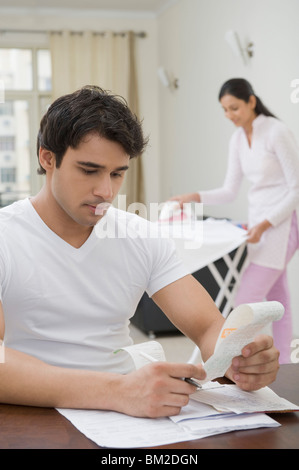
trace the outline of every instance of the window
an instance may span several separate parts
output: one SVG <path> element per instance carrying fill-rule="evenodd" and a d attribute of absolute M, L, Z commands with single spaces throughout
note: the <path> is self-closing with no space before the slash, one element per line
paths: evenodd
<path fill-rule="evenodd" d="M 0 102 L 0 206 L 2 206 L 37 192 L 40 188 L 42 179 L 37 173 L 38 164 L 36 153 L 36 138 L 40 120 L 50 103 L 51 97 L 51 63 L 50 52 L 47 48 L 32 47 L 24 48 L 20 47 L 12 48 L 0 46 L 0 80 L 4 88 L 4 102 Z"/>
<path fill-rule="evenodd" d="M 16 167 L 12 167 L 14 168 L 1 168 L 1 183 L 15 183 L 16 181 Z"/>
<path fill-rule="evenodd" d="M 32 64 L 33 54 L 31 49 L 16 49 L 7 48 L 3 49 L 0 49 L 0 79 L 4 81 L 4 90 L 32 90 L 33 86 L 33 75 Z"/>

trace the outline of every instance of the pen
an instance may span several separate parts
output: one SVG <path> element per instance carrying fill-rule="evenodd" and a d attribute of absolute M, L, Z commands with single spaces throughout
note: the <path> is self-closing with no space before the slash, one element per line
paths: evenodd
<path fill-rule="evenodd" d="M 201 385 L 194 380 L 190 378 L 183 378 L 183 380 L 192 385 L 197 387 L 197 389 L 201 389 L 202 387 Z M 139 354 L 150 361 L 151 362 L 155 362 L 159 361 L 157 359 L 142 351 L 140 351 Z"/>

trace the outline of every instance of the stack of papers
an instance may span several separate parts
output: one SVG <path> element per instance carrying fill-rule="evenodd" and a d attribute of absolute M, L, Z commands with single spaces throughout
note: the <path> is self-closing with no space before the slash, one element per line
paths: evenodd
<path fill-rule="evenodd" d="M 97 411 L 65 409 L 57 409 L 66 418 L 82 433 L 101 447 L 129 449 L 130 448 L 142 448 L 165 445 L 173 443 L 188 441 L 202 438 L 217 434 L 238 430 L 242 430 L 263 427 L 276 427 L 281 425 L 266 415 L 262 414 L 234 416 L 223 417 L 219 419 L 212 418 L 208 419 L 196 420 L 191 419 L 180 421 L 176 423 L 172 420 L 168 418 L 158 418 L 154 419 L 146 418 L 137 418 L 110 411 Z"/>
<path fill-rule="evenodd" d="M 190 396 L 192 404 L 194 401 L 211 406 L 220 413 L 232 412 L 236 414 L 263 412 L 275 412 L 298 411 L 299 409 L 297 406 L 287 400 L 280 397 L 268 387 L 265 387 L 259 390 L 251 392 L 242 391 L 237 385 L 221 385 L 215 386 L 214 382 L 211 388 L 208 384 L 201 390 Z M 187 407 L 185 409 L 185 413 L 189 411 Z"/>
<path fill-rule="evenodd" d="M 235 385 L 221 385 L 216 382 L 211 382 L 213 383 L 204 385 L 203 389 L 192 395 L 190 402 L 187 406 L 183 408 L 180 414 L 170 419 L 187 431 L 197 435 L 197 438 L 199 438 L 235 430 L 240 430 L 264 427 L 275 427 L 280 425 L 264 413 L 272 412 L 281 412 L 298 411 L 299 407 L 275 394 L 270 388 L 266 387 L 260 390 L 253 392 L 245 392 Z"/>
<path fill-rule="evenodd" d="M 112 448 L 143 448 L 199 439 L 218 434 L 239 430 L 255 429 L 265 427 L 277 427 L 281 425 L 265 413 L 276 411 L 298 411 L 299 407 L 280 397 L 267 387 L 256 392 L 244 392 L 235 385 L 222 385 L 212 382 L 204 385 L 203 389 L 192 395 L 189 404 L 183 408 L 180 414 L 174 417 L 153 419 L 147 418 L 138 418 L 111 411 L 78 410 L 68 409 L 57 409 L 61 414 L 69 420 L 80 432 L 100 446 Z"/>
<path fill-rule="evenodd" d="M 235 385 L 224 385 L 211 381 L 203 384 L 201 389 L 190 396 L 189 404 L 182 409 L 178 416 L 153 419 L 147 418 L 137 418 L 112 411 L 90 410 L 58 409 L 61 414 L 70 421 L 82 433 L 101 447 L 116 448 L 144 448 L 199 439 L 228 432 L 266 427 L 277 427 L 281 425 L 265 413 L 270 412 L 276 412 L 299 411 L 298 406 L 280 397 L 267 387 L 254 392 L 245 392 Z M 146 342 L 148 343 L 133 346 L 134 354 L 140 348 L 151 353 L 157 359 L 163 352 L 156 342 Z M 142 367 L 142 357 L 139 353 L 135 359 L 139 366 Z"/>
<path fill-rule="evenodd" d="M 265 413 L 274 412 L 299 411 L 298 406 L 280 397 L 267 387 L 253 392 L 245 392 L 235 385 L 222 385 L 212 379 L 223 376 L 230 364 L 233 357 L 239 355 L 243 347 L 251 342 L 261 328 L 270 322 L 278 320 L 283 315 L 283 306 L 277 302 L 265 302 L 262 303 L 242 305 L 233 311 L 226 320 L 221 331 L 213 354 L 204 365 L 208 377 L 200 383 L 201 389 L 190 396 L 189 404 L 183 408 L 178 416 L 155 419 L 133 417 L 112 411 L 57 409 L 61 414 L 71 421 L 78 430 L 102 447 L 117 448 L 127 448 L 150 447 L 204 438 L 213 435 L 232 431 L 268 427 L 276 427 L 281 425 Z M 162 346 L 156 340 L 125 347 L 115 352 L 115 354 L 129 354 L 136 369 L 142 367 L 149 362 L 166 360 Z"/>
<path fill-rule="evenodd" d="M 249 429 L 255 429 L 265 427 L 276 427 L 281 425 L 265 414 L 254 414 L 237 416 L 233 414 L 228 414 L 216 418 L 214 417 L 203 419 L 189 419 L 178 422 L 178 425 L 183 429 L 189 432 L 194 436 L 193 439 L 198 439 L 218 434 L 221 434 L 233 431 L 237 431 Z"/>

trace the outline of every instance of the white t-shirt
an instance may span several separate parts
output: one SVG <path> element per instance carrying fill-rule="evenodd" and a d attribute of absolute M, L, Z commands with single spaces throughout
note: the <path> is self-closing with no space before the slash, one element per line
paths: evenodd
<path fill-rule="evenodd" d="M 132 365 L 125 353 L 113 353 L 117 350 L 132 343 L 129 333 L 128 322 L 145 290 L 150 296 L 167 285 L 188 274 L 178 258 L 172 241 L 156 237 L 154 232 L 149 231 L 152 224 L 134 215 L 111 208 L 103 219 L 93 230 L 86 242 L 79 249 L 75 248 L 56 235 L 42 220 L 33 207 L 29 198 L 0 210 L 0 299 L 3 305 L 5 320 L 5 342 L 6 346 L 39 358 L 48 363 L 58 366 L 127 373 Z"/>

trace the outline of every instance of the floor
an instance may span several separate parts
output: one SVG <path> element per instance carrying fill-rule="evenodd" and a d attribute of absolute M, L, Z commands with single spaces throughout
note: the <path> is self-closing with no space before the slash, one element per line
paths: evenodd
<path fill-rule="evenodd" d="M 164 350 L 167 361 L 172 362 L 188 362 L 191 357 L 195 347 L 194 343 L 188 338 L 181 334 L 169 334 L 162 336 L 159 335 L 153 338 L 144 333 L 139 329 L 133 325 L 131 325 L 130 328 L 132 338 L 135 344 L 144 342 L 152 340 L 159 342 L 162 346 Z M 200 352 L 198 354 L 196 362 L 201 362 Z"/>

